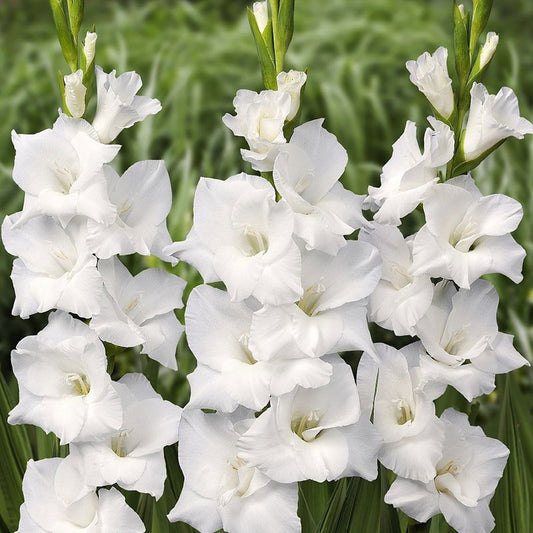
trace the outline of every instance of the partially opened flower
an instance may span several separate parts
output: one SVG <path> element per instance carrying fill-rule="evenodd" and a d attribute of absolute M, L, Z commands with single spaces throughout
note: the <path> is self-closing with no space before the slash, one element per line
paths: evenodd
<path fill-rule="evenodd" d="M 281 150 L 274 163 L 273 176 L 277 190 L 295 213 L 294 234 L 304 240 L 307 249 L 316 249 L 335 255 L 346 242 L 344 237 L 363 225 L 365 221 L 361 211 L 363 197 L 345 189 L 338 180 L 343 173 L 347 163 L 347 153 L 334 136 L 322 127 L 323 119 L 318 119 L 304 124 L 296 128 L 289 142 Z"/>
<path fill-rule="evenodd" d="M 300 104 L 300 99 L 302 88 L 306 82 L 307 76 L 305 72 L 299 71 L 291 70 L 288 72 L 280 72 L 276 78 L 278 90 L 279 91 L 289 94 L 291 98 L 291 106 L 289 115 L 287 117 L 287 121 L 290 121 L 295 118 L 299 110 Z"/>
<path fill-rule="evenodd" d="M 366 392 L 360 396 L 367 416 L 373 415 L 373 425 L 384 440 L 377 459 L 385 466 L 400 476 L 427 482 L 434 478 L 436 474 L 435 465 L 442 455 L 442 441 L 443 433 L 440 422 L 436 416 L 432 396 L 427 394 L 420 379 L 420 372 L 418 366 L 413 366 L 404 353 L 384 344 L 376 344 L 378 362 L 365 352 L 359 364 L 357 374 L 357 383 L 359 390 Z"/>
<path fill-rule="evenodd" d="M 271 396 L 289 392 L 297 386 L 314 387 L 325 385 L 329 380 L 332 372 L 331 365 L 324 361 L 300 356 L 300 351 L 296 345 L 274 360 L 260 361 L 256 360 L 249 344 L 250 330 L 254 308 L 244 302 L 232 302 L 227 292 L 205 285 L 194 288 L 188 299 L 185 317 L 187 342 L 198 363 L 196 368 L 188 377 L 191 387 L 191 397 L 188 407 L 214 409 L 226 412 L 234 411 L 239 405 L 258 411 L 265 407 Z M 275 334 L 272 339 L 266 339 L 267 344 L 274 340 Z"/>
<path fill-rule="evenodd" d="M 122 425 L 122 409 L 120 400 L 111 383 L 111 379 L 107 372 L 107 360 L 104 347 L 94 332 L 82 322 L 65 313 L 58 311 L 50 315 L 48 324 L 38 335 L 26 337 L 20 341 L 11 356 L 13 371 L 19 383 L 19 402 L 9 413 L 8 422 L 12 424 L 34 424 L 47 432 L 53 431 L 63 444 L 78 441 L 103 439 Z"/>
<path fill-rule="evenodd" d="M 162 249 L 172 242 L 166 224 L 166 218 L 171 208 L 172 194 L 169 176 L 163 161 L 141 161 L 131 166 L 121 177 L 109 166 L 104 167 L 110 201 L 116 206 L 117 216 L 113 224 L 109 225 L 88 221 L 88 246 L 98 257 L 105 259 L 117 254 L 124 255 L 135 253 L 146 255 L 155 255 L 166 260 L 174 259 L 164 256 Z"/>
<path fill-rule="evenodd" d="M 154 391 L 144 374 L 126 373 L 114 386 L 121 401 L 124 415 L 121 427 L 104 440 L 82 443 L 71 445 L 69 461 L 79 461 L 83 466 L 79 482 L 90 487 L 117 484 L 125 489 L 148 493 L 158 499 L 163 493 L 166 471 L 163 447 L 176 443 L 178 436 L 178 430 L 182 409 L 178 406 L 164 400 Z"/>
<path fill-rule="evenodd" d="M 454 96 L 452 86 L 452 81 L 448 74 L 447 63 L 448 51 L 445 47 L 440 47 L 432 54 L 426 52 L 420 56 L 416 61 L 411 60 L 406 63 L 406 67 L 410 74 L 410 79 L 427 98 L 431 104 L 443 118 L 448 119 L 454 110 Z"/>
<path fill-rule="evenodd" d="M 253 314 L 249 345 L 258 359 L 263 360 L 283 357 L 287 354 L 293 354 L 295 344 L 301 354 L 312 358 L 339 351 L 356 350 L 373 351 L 372 343 L 368 329 L 366 299 L 376 287 L 381 275 L 381 261 L 377 249 L 368 243 L 356 241 L 348 241 L 335 257 L 318 251 L 303 252 L 302 263 L 302 281 L 304 292 L 300 300 L 291 304 L 264 307 Z"/>
<path fill-rule="evenodd" d="M 196 189 L 194 204 L 194 224 L 185 241 L 177 242 L 166 248 L 165 252 L 191 264 L 200 272 L 205 282 L 224 281 L 232 300 L 239 301 L 254 295 L 260 302 L 276 305 L 296 301 L 302 294 L 300 275 L 301 261 L 299 249 L 293 239 L 294 216 L 289 206 L 284 202 L 275 202 L 275 190 L 265 179 L 243 173 L 231 177 L 224 181 L 202 177 Z"/>
<path fill-rule="evenodd" d="M 384 165 L 381 176 L 381 184 L 379 188 L 369 187 L 369 195 L 366 203 L 372 207 L 378 209 L 373 219 L 382 224 L 400 225 L 402 218 L 414 210 L 426 197 L 438 180 L 437 169 L 452 159 L 454 152 L 454 134 L 448 126 L 432 117 L 428 117 L 431 127 L 426 129 L 424 140 L 424 153 L 420 151 L 416 135 L 416 124 L 409 120 L 402 135 L 393 145 L 393 153 L 390 160 Z"/>
<path fill-rule="evenodd" d="M 280 531 L 294 533 L 301 531 L 300 520 L 297 515 L 298 497 L 298 487 L 296 483 L 284 484 L 273 481 L 243 460 L 236 445 L 240 434 L 253 422 L 253 413 L 229 416 L 220 414 L 205 414 L 199 410 L 185 410 L 181 421 L 179 433 L 179 461 L 185 480 L 178 502 L 168 515 L 170 522 L 185 521 L 203 533 L 213 533 L 222 528 L 229 533 L 271 532 Z"/>
<path fill-rule="evenodd" d="M 505 445 L 495 439 L 486 437 L 481 428 L 469 425 L 467 415 L 448 408 L 441 417 L 442 425 L 444 430 L 443 455 L 435 464 L 437 475 L 427 483 L 398 477 L 393 483 L 385 496 L 385 502 L 391 504 L 419 522 L 425 522 L 435 515 L 441 512 L 448 523 L 459 533 L 489 533 L 494 527 L 494 519 L 489 508 L 489 504 L 505 466 L 509 452 Z"/>
<path fill-rule="evenodd" d="M 471 100 L 469 116 L 462 144 L 465 160 L 473 160 L 492 148 L 501 141 L 511 136 L 522 140 L 526 134 L 533 134 L 533 123 L 520 116 L 518 100 L 512 89 L 504 87 L 495 95 L 490 95 L 484 85 L 478 83 L 474 83 L 471 90 Z"/>
<path fill-rule="evenodd" d="M 424 379 L 452 385 L 470 401 L 477 396 L 490 393 L 495 387 L 494 374 L 508 372 L 529 363 L 513 347 L 513 337 L 499 332 L 496 317 L 498 302 L 497 292 L 489 282 L 484 280 L 477 280 L 469 290 L 462 289 L 457 290 L 452 283 L 441 283 L 436 287 L 433 302 L 426 314 L 418 323 L 416 327 L 417 333 L 427 353 L 420 349 L 420 367 Z"/>
<path fill-rule="evenodd" d="M 116 216 L 115 208 L 108 199 L 106 182 L 103 172 L 103 165 L 113 160 L 121 147 L 117 145 L 107 145 L 100 143 L 95 130 L 89 123 L 82 119 L 74 119 L 61 114 L 54 124 L 54 127 L 32 135 L 25 135 L 12 132 L 12 139 L 16 152 L 13 179 L 26 194 L 21 223 L 29 218 L 40 214 L 58 217 L 64 227 L 76 215 L 82 215 L 104 224 L 110 224 Z"/>
<path fill-rule="evenodd" d="M 258 417 L 238 441 L 239 455 L 246 463 L 259 469 L 271 478 L 282 483 L 288 483 L 309 479 L 320 482 L 356 475 L 368 479 L 375 479 L 377 475 L 377 455 L 381 442 L 379 435 L 366 418 L 361 416 L 359 399 L 351 368 L 337 355 L 331 355 L 324 358 L 334 367 L 330 382 L 322 387 L 311 389 L 297 389 L 290 393 L 271 399 L 271 406 Z"/>
<path fill-rule="evenodd" d="M 526 252 L 509 234 L 516 229 L 524 213 L 519 202 L 502 194 L 482 195 L 470 176 L 461 176 L 435 186 L 424 201 L 424 211 L 427 223 L 418 232 L 413 243 L 413 265 L 411 271 L 412 275 L 428 274 L 433 277 L 441 277 L 452 280 L 463 288 L 469 288 L 472 283 L 481 276 L 488 273 L 502 273 L 516 283 L 522 280 L 522 265 Z"/>
<path fill-rule="evenodd" d="M 267 90 L 258 93 L 248 90 L 240 89 L 233 101 L 236 115 L 225 114 L 222 119 L 224 123 L 235 135 L 244 137 L 249 145 L 250 150 L 241 149 L 241 153 L 244 160 L 250 162 L 255 170 L 263 172 L 272 171 L 274 159 L 279 152 L 279 148 L 286 142 L 283 131 L 283 127 L 291 112 L 291 97 L 287 92 Z"/>
<path fill-rule="evenodd" d="M 11 275 L 15 291 L 15 300 L 12 313 L 25 318 L 32 314 L 56 308 L 88 318 L 99 311 L 103 290 L 101 277 L 96 268 L 96 258 L 88 251 L 86 241 L 86 223 L 78 218 L 63 228 L 53 217 L 43 216 L 34 217 L 21 226 L 17 225 L 21 216 L 20 212 L 5 218 L 2 227 L 2 238 L 5 248 L 11 254 L 19 257 L 14 261 Z"/>
<path fill-rule="evenodd" d="M 359 234 L 359 239 L 373 245 L 379 250 L 383 263 L 383 271 L 381 279 L 376 288 L 370 295 L 368 303 L 369 318 L 381 326 L 394 331 L 396 335 L 415 335 L 415 325 L 425 313 L 431 304 L 433 293 L 433 285 L 429 275 L 425 274 L 414 276 L 409 273 L 412 265 L 412 238 L 404 239 L 398 227 L 375 224 L 362 228 Z"/>
<path fill-rule="evenodd" d="M 137 122 L 144 120 L 147 116 L 158 113 L 162 108 L 159 100 L 137 94 L 142 85 L 142 80 L 136 72 L 125 72 L 116 78 L 116 71 L 112 70 L 108 75 L 97 65 L 96 70 L 97 94 L 97 110 L 93 122 L 93 126 L 96 131 L 101 142 L 108 143 L 114 140 L 124 128 L 128 128 Z"/>
<path fill-rule="evenodd" d="M 174 309 L 183 307 L 182 296 L 186 281 L 161 269 L 150 268 L 133 277 L 117 257 L 108 259 L 99 261 L 98 268 L 102 276 L 106 291 L 101 300 L 101 309 L 91 320 L 90 327 L 95 330 L 100 338 L 117 345 L 126 347 L 142 345 L 142 352 L 163 365 L 175 370 L 177 366 L 175 354 L 178 341 L 184 329 L 174 314 Z"/>
<path fill-rule="evenodd" d="M 141 519 L 126 503 L 123 495 L 116 488 L 106 489 L 100 489 L 97 493 L 93 491 L 88 492 L 79 499 L 73 502 L 65 503 L 56 492 L 54 483 L 57 470 L 65 459 L 54 458 L 37 461 L 29 460 L 23 482 L 23 491 L 25 500 L 20 509 L 20 521 L 17 533 L 144 533 L 145 528 Z"/>
<path fill-rule="evenodd" d="M 83 84 L 83 71 L 80 69 L 75 72 L 64 77 L 65 102 L 69 112 L 74 118 L 78 118 L 82 117 L 85 111 L 85 98 L 87 89 Z"/>

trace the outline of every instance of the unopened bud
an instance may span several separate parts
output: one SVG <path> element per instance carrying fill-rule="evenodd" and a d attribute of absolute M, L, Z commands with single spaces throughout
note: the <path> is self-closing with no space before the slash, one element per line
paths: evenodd
<path fill-rule="evenodd" d="M 97 33 L 93 32 L 87 32 L 86 35 L 83 50 L 86 59 L 86 63 L 87 67 L 91 64 L 95 56 L 95 50 L 97 38 Z"/>
<path fill-rule="evenodd" d="M 480 57 L 480 70 L 484 68 L 489 62 L 492 58 L 496 50 L 499 40 L 499 36 L 494 32 L 488 32 L 486 40 L 482 47 Z"/>
<path fill-rule="evenodd" d="M 260 32 L 263 33 L 268 23 L 269 18 L 268 17 L 268 11 L 267 0 L 262 1 L 254 2 L 252 9 Z"/>
<path fill-rule="evenodd" d="M 85 102 L 86 88 L 83 84 L 83 71 L 80 69 L 69 75 L 64 76 L 65 92 L 65 103 L 71 115 L 75 118 L 81 118 L 85 111 Z"/>
<path fill-rule="evenodd" d="M 458 7 L 461 17 L 464 19 L 466 15 L 466 12 L 463 4 L 459 4 Z"/>

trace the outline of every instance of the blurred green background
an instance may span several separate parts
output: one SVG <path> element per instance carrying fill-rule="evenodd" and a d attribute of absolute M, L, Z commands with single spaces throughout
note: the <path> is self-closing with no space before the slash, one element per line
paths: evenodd
<path fill-rule="evenodd" d="M 164 111 L 124 132 L 117 141 L 124 145 L 116 162 L 119 172 L 141 159 L 164 159 L 172 180 L 174 199 L 168 225 L 174 240 L 184 239 L 192 223 L 192 197 L 199 176 L 224 178 L 249 168 L 239 157 L 240 140 L 222 125 L 221 115 L 233 111 L 232 100 L 238 88 L 261 90 L 262 84 L 243 0 L 150 1 L 87 0 L 84 30 L 95 24 L 98 34 L 97 63 L 107 70 L 135 70 L 144 78 L 142 93 L 161 99 Z M 378 185 L 381 166 L 389 159 L 392 144 L 402 132 L 407 119 L 417 121 L 421 134 L 426 126 L 424 119 L 430 110 L 422 94 L 410 83 L 404 62 L 441 45 L 452 47 L 452 0 L 300 0 L 296 1 L 295 34 L 286 62 L 287 68 L 308 69 L 308 81 L 302 106 L 302 121 L 325 116 L 325 128 L 335 133 L 350 155 L 343 184 L 361 195 L 370 184 Z M 60 102 L 56 71 L 67 69 L 58 46 L 47 0 L 1 0 L 0 11 L 0 217 L 21 209 L 23 196 L 11 179 L 14 154 L 9 132 L 34 133 L 53 125 Z M 503 192 L 523 202 L 524 218 L 514 237 L 528 250 L 523 283 L 517 286 L 502 276 L 491 276 L 500 294 L 499 322 L 502 330 L 516 336 L 515 346 L 532 362 L 532 330 L 531 325 L 533 238 L 533 136 L 523 141 L 510 140 L 473 173 L 483 193 Z M 496 0 L 488 29 L 500 33 L 500 45 L 485 81 L 493 94 L 503 85 L 511 86 L 519 96 L 521 115 L 533 120 L 533 2 L 529 0 Z M 517 439 L 530 478 L 533 471 L 532 381 L 530 369 L 515 372 L 509 381 L 500 380 L 497 392 L 482 400 L 477 420 L 491 435 Z M 0 245 L 0 366 L 13 402 L 17 391 L 10 372 L 9 352 L 23 336 L 37 333 L 43 326 L 47 317 L 39 316 L 24 320 L 10 316 L 14 295 L 9 277 L 12 259 Z M 178 351 L 180 373 L 160 372 L 159 390 L 165 397 L 183 405 L 188 397 L 185 375 L 195 367 L 183 338 Z M 118 357 L 114 376 L 142 364 L 131 350 Z M 55 443 L 47 441 L 31 449 L 32 456 L 41 457 L 52 451 Z M 200 281 L 191 268 L 181 264 L 174 270 L 194 284 Z M 466 405 L 452 393 L 440 403 L 466 409 Z M 507 420 L 507 394 L 514 404 L 518 422 Z M 126 260 L 134 271 L 145 267 L 147 260 L 139 257 Z M 376 340 L 393 340 L 375 328 Z M 496 505 L 509 506 L 507 492 Z"/>

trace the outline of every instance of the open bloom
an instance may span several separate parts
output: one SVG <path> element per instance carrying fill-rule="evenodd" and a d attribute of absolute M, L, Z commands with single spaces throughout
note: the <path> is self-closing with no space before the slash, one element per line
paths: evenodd
<path fill-rule="evenodd" d="M 148 493 L 158 499 L 163 493 L 166 476 L 166 468 L 163 448 L 176 442 L 178 438 L 178 430 L 182 409 L 178 406 L 164 400 L 153 390 L 145 375 L 127 372 L 114 386 L 121 401 L 124 415 L 122 425 L 113 434 L 102 440 L 75 444 L 70 447 L 71 455 L 67 457 L 67 461 L 80 462 L 83 466 L 80 470 L 82 474 L 78 480 L 74 480 L 72 494 L 82 493 L 83 488 L 73 489 L 77 483 L 90 487 L 117 484 L 125 489 Z"/>
<path fill-rule="evenodd" d="M 235 135 L 244 137 L 251 150 L 241 150 L 243 159 L 251 163 L 254 169 L 263 172 L 272 171 L 274 160 L 278 153 L 281 146 L 286 142 L 283 131 L 283 127 L 291 111 L 291 97 L 287 92 L 267 90 L 258 93 L 248 90 L 240 89 L 233 101 L 236 115 L 225 114 L 222 120 L 227 127 L 232 130 Z"/>
<path fill-rule="evenodd" d="M 516 229 L 522 217 L 523 213 L 520 203 L 509 197 L 499 194 L 483 196 L 469 176 L 460 176 L 438 185 L 429 193 L 423 205 L 427 223 L 416 234 L 413 244 L 413 262 L 411 275 L 428 274 L 433 277 L 441 277 L 452 280 L 463 288 L 469 288 L 474 281 L 484 274 L 491 273 L 502 273 L 516 283 L 522 280 L 522 265 L 526 252 L 509 234 Z"/>
<path fill-rule="evenodd" d="M 277 483 L 246 463 L 242 458 L 236 445 L 239 435 L 253 422 L 253 412 L 244 418 L 235 415 L 205 414 L 199 410 L 185 410 L 179 430 L 179 461 L 185 477 L 183 488 L 177 503 L 167 516 L 171 522 L 182 521 L 189 523 L 202 533 L 213 533 L 222 528 L 229 533 L 267 533 L 277 531 L 297 533 L 302 529 L 297 514 L 298 488 L 296 483 L 287 484 Z"/>
<path fill-rule="evenodd" d="M 363 197 L 345 189 L 338 181 L 343 173 L 347 163 L 347 153 L 334 136 L 322 127 L 323 119 L 318 119 L 304 124 L 296 128 L 289 142 L 281 150 L 274 163 L 273 176 L 277 190 L 294 211 L 294 234 L 304 240 L 307 249 L 316 249 L 335 255 L 346 242 L 343 236 L 351 233 L 365 223 L 361 210 Z"/>
<path fill-rule="evenodd" d="M 258 362 L 249 342 L 253 313 L 256 306 L 250 305 L 246 302 L 232 302 L 227 292 L 205 285 L 194 288 L 188 299 L 185 317 L 185 323 L 188 345 L 198 361 L 197 367 L 188 377 L 191 387 L 191 397 L 188 407 L 215 409 L 226 412 L 234 411 L 240 404 L 259 412 L 268 402 L 271 395 L 279 395 L 292 391 L 296 386 L 313 387 L 325 385 L 329 381 L 332 371 L 331 365 L 318 358 L 299 357 L 300 352 L 296 346 L 292 352 L 289 348 L 279 359 Z"/>
<path fill-rule="evenodd" d="M 14 262 L 11 276 L 15 290 L 15 300 L 12 314 L 26 318 L 32 314 L 56 308 L 88 318 L 95 314 L 100 309 L 100 300 L 103 290 L 101 277 L 96 268 L 96 258 L 88 251 L 86 243 L 86 224 L 80 219 L 73 220 L 65 229 L 51 217 L 43 216 L 34 217 L 21 226 L 17 224 L 21 216 L 20 212 L 6 217 L 2 225 L 2 238 L 5 248 L 10 254 L 19 256 Z"/>
<path fill-rule="evenodd" d="M 421 379 L 416 357 L 411 357 L 408 351 L 399 351 L 384 344 L 376 344 L 378 361 L 365 353 L 359 363 L 357 374 L 357 384 L 360 392 L 363 411 L 368 417 L 372 412 L 374 426 L 384 440 L 377 459 L 385 466 L 400 476 L 427 482 L 433 479 L 436 474 L 435 465 L 442 455 L 442 441 L 443 433 L 440 422 L 436 416 L 432 396 L 425 391 Z"/>
<path fill-rule="evenodd" d="M 91 320 L 90 327 L 95 330 L 100 338 L 117 345 L 126 347 L 142 345 L 142 352 L 163 365 L 176 371 L 177 365 L 175 354 L 178 341 L 184 329 L 174 314 L 174 309 L 183 307 L 182 296 L 186 281 L 161 269 L 151 268 L 145 270 L 133 277 L 117 257 L 113 258 L 99 261 L 98 268 L 102 275 L 106 291 L 101 300 L 101 309 Z"/>
<path fill-rule="evenodd" d="M 106 182 L 103 172 L 103 165 L 113 160 L 121 147 L 117 145 L 105 145 L 99 142 L 96 132 L 92 126 L 84 120 L 71 118 L 61 114 L 54 124 L 53 128 L 31 135 L 25 135 L 12 132 L 12 139 L 16 152 L 13 173 L 13 179 L 26 194 L 22 218 L 19 223 L 39 214 L 57 217 L 64 227 L 75 215 L 82 215 L 104 224 L 110 224 L 116 216 L 115 208 L 108 199 Z"/>
<path fill-rule="evenodd" d="M 107 372 L 107 360 L 104 347 L 94 332 L 82 322 L 58 310 L 50 315 L 48 324 L 38 335 L 26 337 L 20 341 L 11 356 L 13 371 L 19 383 L 19 403 L 11 410 L 8 420 L 11 424 L 32 424 L 40 427 L 47 432 L 53 431 L 63 444 L 78 441 L 101 439 L 118 429 L 122 422 L 122 409 L 119 398 L 112 386 L 110 377 Z"/>
<path fill-rule="evenodd" d="M 294 349 L 295 345 L 299 352 L 309 357 L 318 357 L 333 352 L 359 349 L 373 351 L 372 343 L 368 329 L 366 303 L 366 298 L 375 288 L 381 275 L 381 260 L 376 248 L 368 243 L 356 241 L 348 241 L 335 257 L 316 251 L 303 252 L 302 261 L 302 281 L 304 292 L 300 300 L 291 304 L 272 306 L 266 306 L 255 312 L 252 322 L 249 345 L 259 360 L 278 358 L 297 353 Z"/>
<path fill-rule="evenodd" d="M 65 459 L 53 458 L 37 461 L 29 460 L 23 482 L 23 491 L 25 500 L 20 509 L 20 521 L 17 533 L 130 533 L 144 533 L 145 528 L 141 519 L 126 503 L 123 495 L 116 488 L 106 489 L 101 489 L 97 492 L 90 491 L 74 502 L 65 503 L 55 490 L 55 477 L 58 469 Z"/>
<path fill-rule="evenodd" d="M 424 137 L 424 153 L 420 150 L 416 136 L 416 124 L 410 121 L 407 122 L 403 133 L 394 144 L 391 159 L 384 165 L 381 176 L 381 184 L 379 188 L 369 187 L 369 195 L 366 203 L 379 210 L 374 214 L 374 220 L 383 224 L 399 225 L 403 217 L 411 212 L 422 202 L 438 180 L 437 170 L 451 159 L 454 153 L 454 134 L 448 126 L 432 117 L 428 117 L 431 127 L 426 129 Z"/>
<path fill-rule="evenodd" d="M 525 134 L 533 134 L 533 123 L 520 116 L 518 101 L 516 96 L 512 89 L 504 87 L 495 95 L 490 95 L 484 85 L 478 83 L 474 83 L 471 90 L 471 101 L 469 115 L 463 142 L 464 157 L 467 161 L 475 159 L 504 139 L 512 136 L 522 140 Z"/>
<path fill-rule="evenodd" d="M 433 285 L 429 276 L 425 273 L 415 277 L 409 273 L 412 265 L 412 237 L 404 239 L 398 227 L 374 224 L 361 230 L 359 234 L 359 240 L 367 242 L 373 245 L 379 250 L 383 263 L 383 271 L 381 279 L 376 288 L 370 295 L 368 303 L 369 318 L 384 328 L 391 329 L 398 335 L 414 335 L 417 322 L 425 313 L 431 304 L 433 293 Z"/>
<path fill-rule="evenodd" d="M 158 113 L 162 108 L 159 100 L 137 94 L 142 85 L 142 80 L 136 72 L 125 72 L 117 78 L 115 69 L 108 74 L 97 66 L 96 71 L 97 93 L 97 110 L 93 122 L 93 126 L 96 131 L 101 142 L 106 143 L 113 141 L 124 128 L 128 128 L 137 122 L 144 120 L 147 116 Z"/>
<path fill-rule="evenodd" d="M 505 466 L 509 452 L 505 445 L 495 439 L 486 437 L 481 428 L 469 426 L 467 415 L 448 408 L 441 416 L 442 426 L 444 430 L 443 455 L 435 465 L 437 473 L 434 479 L 426 483 L 399 477 L 394 481 L 385 497 L 385 502 L 391 504 L 419 522 L 425 522 L 438 513 L 442 513 L 447 522 L 459 533 L 489 533 L 494 527 L 494 519 L 489 508 L 489 504 Z"/>
<path fill-rule="evenodd" d="M 288 94 L 291 98 L 291 108 L 286 120 L 289 121 L 293 119 L 297 115 L 300 105 L 300 98 L 302 87 L 306 83 L 307 77 L 306 72 L 291 70 L 288 72 L 280 72 L 276 77 L 278 89 L 280 91 Z"/>
<path fill-rule="evenodd" d="M 360 418 L 360 406 L 357 390 L 351 369 L 338 355 L 331 355 L 324 358 L 334 367 L 330 382 L 322 387 L 311 389 L 296 389 L 292 392 L 271 399 L 271 407 L 261 414 L 239 440 L 238 445 L 239 455 L 248 465 L 257 467 L 269 477 L 282 483 L 287 483 L 309 479 L 320 482 L 355 475 L 374 480 L 378 473 L 376 460 L 381 441 L 376 431 L 365 417 Z"/>
<path fill-rule="evenodd" d="M 170 179 L 163 161 L 144 161 L 133 164 L 121 177 L 109 166 L 104 167 L 110 201 L 116 206 L 117 216 L 112 225 L 101 224 L 91 220 L 88 221 L 88 246 L 98 257 L 105 259 L 117 254 L 123 255 L 137 253 L 144 255 L 155 255 L 166 260 L 174 259 L 163 255 L 162 249 L 172 242 L 166 224 L 166 218 L 171 208 L 172 198 Z"/>
<path fill-rule="evenodd" d="M 529 363 L 513 348 L 513 337 L 499 332 L 496 317 L 498 302 L 497 292 L 491 284 L 484 280 L 477 280 L 469 290 L 462 289 L 457 290 L 452 283 L 441 283 L 436 287 L 433 302 L 426 314 L 416 326 L 417 333 L 427 353 L 420 351 L 420 364 L 422 375 L 426 381 L 433 381 L 452 385 L 470 401 L 478 395 L 490 393 L 495 388 L 494 376 L 498 373 L 505 373 Z"/>
<path fill-rule="evenodd" d="M 416 61 L 411 60 L 406 63 L 406 67 L 410 73 L 410 79 L 427 98 L 440 115 L 446 119 L 450 117 L 454 109 L 454 98 L 452 86 L 452 81 L 448 73 L 447 64 L 448 50 L 443 47 L 439 47 L 432 55 L 427 52 L 418 57 Z"/>
<path fill-rule="evenodd" d="M 296 301 L 303 293 L 300 279 L 301 261 L 299 249 L 293 239 L 294 216 L 289 206 L 284 202 L 276 202 L 274 188 L 262 178 L 242 173 L 231 177 L 224 181 L 206 178 L 201 178 L 196 190 L 194 201 L 194 224 L 185 241 L 175 243 L 165 249 L 165 253 L 171 254 L 193 265 L 200 272 L 205 282 L 224 281 L 232 300 L 239 301 L 253 295 L 262 303 L 279 304 Z"/>

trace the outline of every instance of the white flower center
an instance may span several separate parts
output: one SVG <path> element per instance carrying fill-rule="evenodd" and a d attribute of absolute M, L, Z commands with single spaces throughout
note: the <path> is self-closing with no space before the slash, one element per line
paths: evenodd
<path fill-rule="evenodd" d="M 475 248 L 477 240 L 479 236 L 479 228 L 478 223 L 472 220 L 466 216 L 456 227 L 449 239 L 449 243 L 457 250 L 464 253 L 471 251 Z"/>
<path fill-rule="evenodd" d="M 50 250 L 51 256 L 59 267 L 60 271 L 65 273 L 70 272 L 74 269 L 75 263 L 76 261 L 71 258 L 70 256 L 65 253 L 65 251 L 55 247 L 52 247 Z"/>
<path fill-rule="evenodd" d="M 134 309 L 138 305 L 139 301 L 139 297 L 134 297 L 124 309 L 124 313 L 127 314 Z"/>
<path fill-rule="evenodd" d="M 444 350 L 451 355 L 457 356 L 460 346 L 459 346 L 466 337 L 466 332 L 471 324 L 466 324 L 451 335 L 447 342 L 443 339 L 441 339 L 441 346 L 445 343 Z"/>
<path fill-rule="evenodd" d="M 90 384 L 86 375 L 74 372 L 67 374 L 65 378 L 66 382 L 71 388 L 75 395 L 82 396 L 87 395 L 90 391 Z"/>
<path fill-rule="evenodd" d="M 304 293 L 301 299 L 297 304 L 300 309 L 309 316 L 312 316 L 315 312 L 320 302 L 320 298 L 322 294 L 326 291 L 326 287 L 323 284 L 321 279 L 318 282 L 305 289 Z"/>
<path fill-rule="evenodd" d="M 393 275 L 391 282 L 395 289 L 399 290 L 409 285 L 413 282 L 413 276 L 409 275 L 406 269 L 401 265 L 397 263 L 393 263 L 390 265 L 390 269 Z"/>
<path fill-rule="evenodd" d="M 407 423 L 411 423 L 414 419 L 414 414 L 409 403 L 406 400 L 400 399 L 394 401 L 396 409 L 396 420 L 399 425 L 403 425 Z"/>
<path fill-rule="evenodd" d="M 251 365 L 256 363 L 257 362 L 253 356 L 249 348 L 249 335 L 245 334 L 243 334 L 239 337 L 238 341 L 241 347 L 242 351 L 243 354 L 245 358 L 245 362 L 249 363 Z"/>
<path fill-rule="evenodd" d="M 260 231 L 247 224 L 242 227 L 242 229 L 245 239 L 244 253 L 248 256 L 254 256 L 258 254 L 268 252 L 269 243 L 267 237 L 263 235 Z"/>
<path fill-rule="evenodd" d="M 129 431 L 123 431 L 111 438 L 111 449 L 116 455 L 120 457 L 125 457 L 128 453 L 127 446 L 127 438 L 129 434 Z"/>
<path fill-rule="evenodd" d="M 62 166 L 56 162 L 54 164 L 54 171 L 59 185 L 60 191 L 64 194 L 68 194 L 72 185 L 76 180 L 78 176 L 73 173 L 72 169 Z"/>
<path fill-rule="evenodd" d="M 309 442 L 317 438 L 320 433 L 310 438 L 303 435 L 305 431 L 316 428 L 319 424 L 320 420 L 320 414 L 318 410 L 312 410 L 311 412 L 303 416 L 294 418 L 291 423 L 291 429 L 293 433 L 294 433 L 304 441 Z"/>
<path fill-rule="evenodd" d="M 255 468 L 251 468 L 247 466 L 242 459 L 237 456 L 227 462 L 231 468 L 226 472 L 221 481 L 221 490 L 222 492 L 218 499 L 219 505 L 224 506 L 228 504 L 235 495 L 241 497 L 245 495 L 249 488 L 255 473 Z"/>

